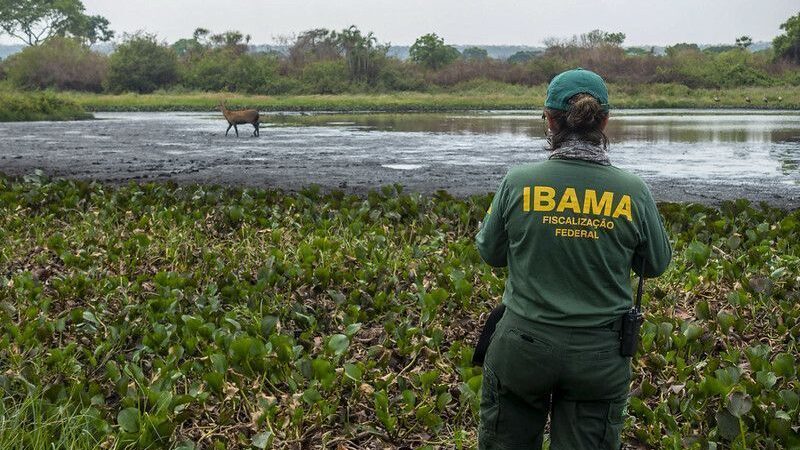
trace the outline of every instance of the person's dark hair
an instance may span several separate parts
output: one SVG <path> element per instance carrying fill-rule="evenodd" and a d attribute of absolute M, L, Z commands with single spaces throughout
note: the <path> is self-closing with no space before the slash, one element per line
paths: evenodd
<path fill-rule="evenodd" d="M 548 143 L 548 150 L 554 150 L 560 147 L 564 141 L 570 138 L 576 138 L 590 142 L 596 145 L 602 145 L 603 149 L 607 149 L 608 138 L 601 127 L 603 120 L 608 117 L 608 111 L 603 109 L 598 101 L 591 94 L 579 93 L 569 99 L 570 108 L 566 111 L 546 108 L 546 112 L 556 123 L 556 130 L 551 130 L 547 137 Z"/>

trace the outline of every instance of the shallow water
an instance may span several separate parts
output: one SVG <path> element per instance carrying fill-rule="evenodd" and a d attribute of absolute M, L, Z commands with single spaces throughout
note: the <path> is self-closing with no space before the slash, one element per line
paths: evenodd
<path fill-rule="evenodd" d="M 252 125 L 239 126 L 240 138 L 224 135 L 227 124 L 216 113 L 98 113 L 96 121 L 49 123 L 0 123 L 0 171 L 20 174 L 38 167 L 54 174 L 112 181 L 151 179 L 266 185 L 291 188 L 312 182 L 334 187 L 373 187 L 380 184 L 399 183 L 429 191 L 441 188 L 463 192 L 491 191 L 508 166 L 546 158 L 543 122 L 540 111 L 486 111 L 463 113 L 380 114 L 276 113 L 264 115 L 260 139 L 251 137 Z M 759 186 L 768 191 L 779 185 L 794 193 L 800 192 L 800 113 L 784 111 L 707 110 L 615 110 L 608 129 L 612 162 L 653 182 L 696 182 L 714 185 Z"/>
<path fill-rule="evenodd" d="M 784 111 L 766 112 L 719 110 L 624 110 L 614 112 L 608 129 L 613 163 L 641 174 L 688 178 L 758 180 L 766 177 L 785 183 L 800 184 L 800 113 Z M 312 135 L 321 127 L 345 128 L 353 136 L 362 136 L 361 142 L 384 141 L 395 161 L 383 166 L 403 170 L 420 169 L 428 162 L 456 165 L 501 165 L 545 158 L 544 126 L 540 111 L 488 112 L 473 113 L 433 114 L 284 115 L 271 116 L 266 120 L 274 127 L 302 126 Z"/>

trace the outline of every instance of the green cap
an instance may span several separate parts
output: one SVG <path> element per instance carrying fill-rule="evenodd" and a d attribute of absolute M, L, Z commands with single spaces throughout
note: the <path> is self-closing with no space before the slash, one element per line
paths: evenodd
<path fill-rule="evenodd" d="M 575 69 L 563 72 L 553 78 L 548 87 L 545 105 L 547 108 L 566 111 L 570 108 L 569 99 L 578 94 L 583 93 L 587 93 L 597 99 L 603 109 L 607 111 L 610 107 L 608 100 L 608 91 L 604 81 L 599 75 L 591 71 L 580 68 Z"/>

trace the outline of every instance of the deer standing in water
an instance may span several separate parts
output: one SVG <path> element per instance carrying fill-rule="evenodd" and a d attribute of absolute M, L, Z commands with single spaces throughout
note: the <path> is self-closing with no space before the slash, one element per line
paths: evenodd
<path fill-rule="evenodd" d="M 226 131 L 226 135 L 227 137 L 231 126 L 235 129 L 237 138 L 239 136 L 237 124 L 252 124 L 254 128 L 253 136 L 260 136 L 260 132 L 259 128 L 260 124 L 260 115 L 258 111 L 253 109 L 249 109 L 236 111 L 228 110 L 225 104 L 225 101 L 221 101 L 219 107 L 225 118 L 229 124 L 229 126 Z"/>

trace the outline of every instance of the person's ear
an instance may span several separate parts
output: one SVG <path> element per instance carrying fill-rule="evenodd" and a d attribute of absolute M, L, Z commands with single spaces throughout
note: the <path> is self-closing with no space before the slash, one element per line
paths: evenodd
<path fill-rule="evenodd" d="M 604 131 L 608 123 L 609 117 L 607 114 L 606 116 L 602 121 L 600 125 L 600 129 Z"/>
<path fill-rule="evenodd" d="M 547 121 L 548 129 L 554 132 L 557 131 L 557 124 L 554 118 L 546 111 L 545 110 L 544 114 Z"/>

